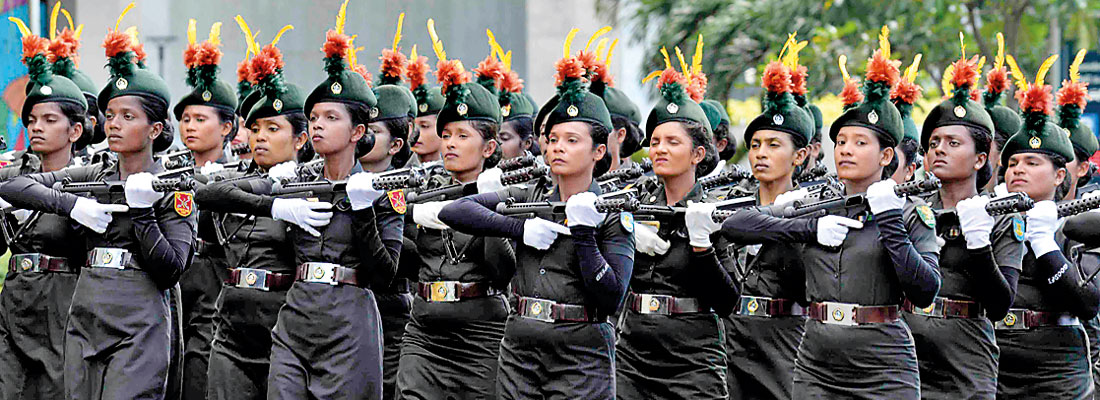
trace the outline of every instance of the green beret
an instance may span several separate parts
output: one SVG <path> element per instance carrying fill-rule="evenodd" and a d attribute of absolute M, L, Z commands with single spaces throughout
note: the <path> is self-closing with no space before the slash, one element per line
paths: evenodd
<path fill-rule="evenodd" d="M 904 134 L 903 135 L 903 139 L 910 139 L 919 144 L 921 141 L 919 132 L 914 120 L 912 119 L 911 112 L 914 105 L 908 103 L 895 101 L 894 103 L 898 110 L 901 116 Z"/>
<path fill-rule="evenodd" d="M 524 117 L 531 118 L 535 112 L 534 103 L 529 94 L 519 92 L 519 93 L 504 91 L 499 95 L 500 113 L 504 121 L 509 121 Z"/>
<path fill-rule="evenodd" d="M 814 120 L 814 133 L 813 138 L 820 142 L 820 136 L 823 125 L 823 116 L 821 112 L 820 108 L 813 104 L 808 103 L 805 107 L 806 110 L 811 116 Z"/>
<path fill-rule="evenodd" d="M 54 102 L 74 104 L 87 110 L 87 101 L 83 93 L 75 83 L 64 76 L 55 74 L 45 52 L 45 46 L 42 46 L 43 51 L 28 58 L 24 61 L 27 66 L 29 80 L 26 86 L 26 95 L 21 112 L 21 120 L 26 127 L 29 117 L 34 106 L 39 103 Z M 45 39 L 35 37 L 41 44 Z"/>
<path fill-rule="evenodd" d="M 614 87 L 606 87 L 603 91 L 601 96 L 605 103 L 610 114 L 623 117 L 633 122 L 638 125 L 641 125 L 641 112 L 637 105 L 622 91 Z"/>
<path fill-rule="evenodd" d="M 327 68 L 330 72 L 328 77 L 307 96 L 304 105 L 304 111 L 308 116 L 316 103 L 330 102 L 350 104 L 361 104 L 368 108 L 371 119 L 376 118 L 379 114 L 377 99 L 374 93 L 362 75 L 347 68 L 343 58 L 338 60 L 345 68 L 338 72 L 334 72 Z M 326 63 L 333 62 L 326 58 Z"/>
<path fill-rule="evenodd" d="M 705 100 L 699 104 L 711 125 L 711 130 L 714 131 L 724 122 L 728 124 L 729 122 L 728 116 L 723 119 L 724 110 L 722 108 L 720 104 L 713 100 Z"/>
<path fill-rule="evenodd" d="M 1008 165 L 1008 161 L 1013 154 L 1031 152 L 1062 156 L 1067 161 L 1074 160 L 1073 146 L 1070 140 L 1069 132 L 1051 122 L 1040 119 L 1032 122 L 1038 126 L 1029 127 L 1025 123 L 1019 132 L 1010 137 L 1002 150 L 1001 157 L 1001 165 Z"/>
<path fill-rule="evenodd" d="M 841 128 L 847 126 L 857 126 L 866 128 L 876 133 L 886 146 L 893 147 L 899 144 L 904 135 L 904 130 L 900 113 L 894 104 L 887 99 L 890 88 L 886 82 L 868 81 L 863 86 L 865 100 L 854 105 L 842 114 L 830 127 L 830 137 L 834 142 Z"/>
<path fill-rule="evenodd" d="M 384 84 L 373 89 L 378 102 L 378 115 L 372 120 L 383 120 L 403 117 L 416 118 L 417 114 L 417 109 L 416 100 L 411 91 L 403 86 L 390 84 Z"/>
<path fill-rule="evenodd" d="M 959 125 L 978 129 L 992 135 L 995 128 L 991 117 L 982 104 L 970 99 L 970 91 L 968 87 L 961 87 L 954 90 L 954 95 L 933 108 L 924 121 L 921 133 L 920 141 L 922 149 L 927 150 L 932 133 L 937 127 Z"/>
<path fill-rule="evenodd" d="M 418 117 L 438 114 L 442 108 L 445 101 L 439 87 L 429 87 L 425 83 L 412 90 L 417 102 Z"/>
<path fill-rule="evenodd" d="M 218 80 L 214 80 L 209 86 L 197 87 L 177 102 L 173 109 L 176 119 L 180 120 L 185 107 L 192 105 L 200 105 L 213 107 L 235 112 L 238 102 L 235 90 L 228 83 Z"/>
<path fill-rule="evenodd" d="M 498 124 L 501 123 L 501 117 L 499 99 L 482 86 L 476 83 L 468 82 L 447 88 L 446 100 L 438 115 L 436 126 L 437 133 L 442 133 L 447 123 L 459 121 L 484 121 Z"/>
<path fill-rule="evenodd" d="M 545 103 L 540 107 L 533 122 L 534 122 L 534 128 L 538 136 L 549 132 L 541 132 L 542 126 L 550 114 L 557 105 L 559 97 L 556 93 Z"/>
<path fill-rule="evenodd" d="M 248 115 L 257 102 L 265 96 L 259 90 L 249 89 L 248 93 L 239 103 L 237 109 L 237 114 L 242 117 L 247 119 Z"/>
<path fill-rule="evenodd" d="M 991 107 L 987 104 L 986 110 L 990 114 L 995 130 L 995 135 L 1005 141 L 1014 134 L 1019 131 L 1022 123 L 1019 113 L 1005 106 L 997 104 Z"/>
<path fill-rule="evenodd" d="M 575 77 L 566 77 L 557 88 L 557 104 L 548 112 L 546 125 L 548 129 L 557 124 L 575 121 L 581 121 L 602 126 L 609 131 L 613 131 L 613 125 L 610 118 L 610 113 L 605 102 L 597 95 L 589 91 L 587 86 L 582 79 Z"/>
<path fill-rule="evenodd" d="M 1059 106 L 1057 111 L 1058 115 L 1058 125 L 1062 128 L 1066 129 L 1070 134 L 1071 144 L 1075 150 L 1089 156 L 1093 155 L 1098 149 L 1098 143 L 1095 135 L 1089 127 L 1081 123 L 1080 118 L 1083 111 L 1079 105 L 1075 103 L 1070 103 Z M 1066 90 L 1079 88 L 1082 92 L 1088 92 L 1083 84 L 1075 82 L 1071 84 L 1076 86 L 1065 86 L 1059 92 L 1059 100 L 1063 99 L 1062 95 Z"/>
<path fill-rule="evenodd" d="M 111 75 L 106 86 L 100 91 L 96 102 L 100 110 L 106 110 L 108 102 L 112 99 L 123 96 L 138 96 L 157 101 L 162 102 L 166 109 L 170 103 L 170 93 L 166 82 L 159 76 L 151 71 L 141 68 L 129 61 L 133 53 L 128 51 L 121 54 L 129 54 L 129 57 L 122 55 L 117 56 L 108 61 L 111 66 Z"/>
<path fill-rule="evenodd" d="M 684 88 L 680 82 L 675 81 L 664 83 L 659 83 L 659 91 L 661 95 L 657 103 L 648 116 L 646 122 L 646 137 L 650 138 L 655 127 L 667 122 L 693 122 L 702 125 L 709 135 L 713 135 L 710 123 L 702 107 L 688 96 Z"/>
<path fill-rule="evenodd" d="M 266 118 L 294 113 L 304 113 L 304 100 L 303 91 L 299 86 L 292 84 L 285 84 L 283 92 L 268 91 L 266 94 L 262 91 L 258 90 L 252 92 L 242 105 L 246 104 L 250 104 L 250 110 L 246 113 L 245 122 L 245 127 L 249 127 L 258 119 Z"/>
<path fill-rule="evenodd" d="M 751 144 L 751 140 L 754 133 L 760 130 L 773 130 L 788 133 L 794 137 L 796 145 L 804 146 L 809 144 L 815 132 L 813 119 L 804 108 L 798 107 L 788 93 L 782 93 L 779 97 L 784 99 L 774 102 L 781 103 L 771 107 L 765 106 L 763 112 L 752 120 L 745 130 L 744 141 L 746 148 Z M 774 93 L 767 93 L 765 97 L 770 97 Z"/>

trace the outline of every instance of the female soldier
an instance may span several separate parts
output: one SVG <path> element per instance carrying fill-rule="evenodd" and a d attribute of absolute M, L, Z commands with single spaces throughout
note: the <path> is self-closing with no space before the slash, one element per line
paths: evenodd
<path fill-rule="evenodd" d="M 416 153 L 417 158 L 422 164 L 440 160 L 440 139 L 436 129 L 437 116 L 444 102 L 440 89 L 428 86 L 426 76 L 430 69 L 427 63 L 427 57 L 417 55 L 416 46 L 414 45 L 406 72 L 406 76 L 417 103 L 417 113 L 414 121 L 418 132 L 416 141 L 411 147 L 412 152 Z"/>
<path fill-rule="evenodd" d="M 90 266 L 80 274 L 70 310 L 65 347 L 65 384 L 68 398 L 119 398 L 160 397 L 165 394 L 169 363 L 169 310 L 167 290 L 175 285 L 190 258 L 193 227 L 188 217 L 192 210 L 191 193 L 177 192 L 169 198 L 152 189 L 153 174 L 163 169 L 152 158 L 156 138 L 166 135 L 171 141 L 171 127 L 168 122 L 168 91 L 165 82 L 154 74 L 135 65 L 132 38 L 117 28 L 106 35 L 105 44 L 112 78 L 99 97 L 100 108 L 105 110 L 105 125 L 111 150 L 118 154 L 118 162 L 15 177 L 0 188 L 0 195 L 17 207 L 68 216 L 96 233 L 86 235 Z M 50 188 L 66 178 L 76 182 L 125 180 L 125 205 L 105 204 Z"/>
<path fill-rule="evenodd" d="M 943 187 L 927 199 L 934 209 L 943 209 L 937 219 L 938 236 L 944 241 L 939 264 L 942 276 L 942 288 L 930 308 L 919 308 L 908 302 L 903 304 L 903 317 L 913 332 L 920 369 L 921 397 L 931 399 L 994 399 L 996 394 L 998 350 L 991 321 L 1003 318 L 1013 300 L 1023 253 L 1023 220 L 1016 215 L 1002 216 L 995 220 L 985 210 L 988 198 L 977 193 L 992 174 L 987 159 L 993 132 L 993 124 L 983 106 L 969 97 L 979 75 L 976 56 L 969 60 L 961 59 L 953 64 L 953 96 L 934 108 L 925 120 L 921 139 L 928 171 L 941 180 Z M 920 88 L 911 81 L 909 72 L 894 91 L 899 97 L 919 98 Z"/>
<path fill-rule="evenodd" d="M 805 291 L 805 273 L 801 257 L 802 245 L 781 241 L 771 241 L 744 247 L 746 254 L 744 269 L 737 271 L 743 293 L 739 304 L 725 321 L 728 335 L 726 341 L 729 369 L 728 387 L 732 399 L 789 399 L 797 347 L 804 331 L 806 298 Z M 790 93 L 805 89 L 793 85 L 793 74 L 806 74 L 806 68 L 783 62 L 793 62 L 789 48 L 783 60 L 770 63 L 764 71 L 763 85 L 767 92 L 764 112 L 753 120 L 745 132 L 744 138 L 753 175 L 760 182 L 756 192 L 757 204 L 764 206 L 789 201 L 805 191 L 787 193 L 795 188 L 793 181 L 797 168 L 803 166 L 809 154 L 808 146 L 814 130 L 813 118 L 802 108 L 798 106 Z M 804 86 L 805 78 L 799 80 Z"/>
<path fill-rule="evenodd" d="M 1062 237 L 1057 209 L 1054 202 L 1056 189 L 1067 178 L 1066 162 L 1074 157 L 1073 148 L 1065 130 L 1049 122 L 1051 89 L 1042 82 L 1053 56 L 1045 62 L 1034 83 L 1028 85 L 1013 58 L 1009 56 L 1008 61 L 1018 82 L 1023 123 L 1020 131 L 1009 139 L 1001 153 L 1007 189 L 1011 192 L 1023 192 L 1037 202 L 1034 208 L 1027 212 L 1027 227 L 1025 236 L 1028 246 L 1024 256 L 1015 300 L 1007 315 L 995 325 L 997 343 L 1001 351 L 997 389 L 997 398 L 1091 398 L 1094 392 L 1090 370 L 1087 338 L 1080 321 L 1094 317 L 1100 304 L 1100 293 L 1095 282 L 1086 281 L 1078 268 L 1066 259 L 1061 243 L 1069 248 L 1074 237 Z"/>
<path fill-rule="evenodd" d="M 503 159 L 508 159 L 518 157 L 538 151 L 533 134 L 534 130 L 533 122 L 534 104 L 529 95 L 523 92 L 524 83 L 515 71 L 509 69 L 504 73 L 501 84 L 502 88 L 500 95 L 500 113 L 503 119 L 500 129 L 500 147 Z"/>
<path fill-rule="evenodd" d="M 225 209 L 221 203 L 210 200 L 218 192 L 208 185 L 196 191 L 196 200 L 203 210 L 215 214 L 217 234 L 223 240 L 229 267 L 229 276 L 218 298 L 214 320 L 215 331 L 207 376 L 208 382 L 207 397 L 211 399 L 265 399 L 267 395 L 267 379 L 272 342 L 270 332 L 275 325 L 278 310 L 285 304 L 286 292 L 294 281 L 294 254 L 285 223 L 268 217 L 246 216 L 234 213 L 236 209 Z M 249 170 L 239 175 L 261 180 L 266 176 L 273 180 L 293 177 L 298 156 L 306 148 L 308 121 L 303 112 L 303 97 L 298 87 L 285 84 L 280 71 L 257 68 L 258 73 L 251 78 L 260 84 L 256 93 L 263 97 L 249 113 L 245 120 L 249 135 L 249 144 L 254 158 Z M 250 61 L 260 65 L 282 65 L 282 55 L 275 46 L 268 46 Z"/>
<path fill-rule="evenodd" d="M 78 238 L 65 216 L 9 210 L 0 226 L 5 232 L 3 247 L 12 251 L 3 291 L 0 291 L 0 399 L 47 399 L 63 397 L 63 351 L 64 329 L 80 266 L 84 259 L 81 248 L 69 245 Z M 65 76 L 53 74 L 47 58 L 47 46 L 52 45 L 49 40 L 33 35 L 23 37 L 24 61 L 31 75 L 26 98 L 23 104 L 22 119 L 29 136 L 29 149 L 12 164 L 0 170 L 0 181 L 19 175 L 56 171 L 73 164 L 78 143 L 87 143 L 92 131 L 88 125 L 86 100 L 80 88 Z M 72 31 L 66 28 L 61 35 L 74 40 Z M 5 209 L 11 205 L 1 203 Z"/>
<path fill-rule="evenodd" d="M 500 238 L 472 236 L 452 230 L 438 220 L 439 210 L 452 200 L 440 198 L 436 201 L 416 203 L 410 207 L 415 225 L 406 225 L 406 236 L 413 239 L 418 250 L 414 263 L 418 265 L 418 290 L 413 305 L 413 316 L 406 329 L 397 380 L 398 398 L 457 398 L 486 399 L 495 398 L 497 359 L 508 313 L 503 291 L 516 267 L 509 242 Z M 442 140 L 443 164 L 450 176 L 436 181 L 438 185 L 474 183 L 484 170 L 496 164 L 501 157 L 495 134 L 501 118 L 497 97 L 480 85 L 468 82 L 465 73 L 454 60 L 440 64 L 437 77 L 444 84 L 445 102 L 437 120 Z"/>
<path fill-rule="evenodd" d="M 477 236 L 506 237 L 521 243 L 516 251 L 518 270 L 512 285 L 519 301 L 516 315 L 509 316 L 502 341 L 497 384 L 498 396 L 506 399 L 547 397 L 611 399 L 615 397 L 614 332 L 607 318 L 614 313 L 623 300 L 632 270 L 634 243 L 632 235 L 633 223 L 629 213 L 604 215 L 596 210 L 595 202 L 600 190 L 593 178 L 607 171 L 605 142 L 611 129 L 610 116 L 602 100 L 586 90 L 581 79 L 585 72 L 583 62 L 574 56 L 568 56 L 557 62 L 559 102 L 548 118 L 549 138 L 546 150 L 547 162 L 557 179 L 553 192 L 545 199 L 526 196 L 523 190 L 515 189 L 466 197 L 446 206 L 439 215 L 441 221 L 456 230 Z M 523 220 L 494 213 L 495 206 L 508 198 L 524 201 L 566 201 L 567 227 L 561 225 L 562 215 L 553 216 L 554 221 L 538 218 Z M 567 41 L 564 54 L 569 54 Z"/>
<path fill-rule="evenodd" d="M 623 314 L 620 318 L 621 335 L 617 344 L 617 395 L 622 398 L 665 398 L 724 399 L 728 397 L 724 377 L 726 366 L 722 324 L 717 315 L 729 314 L 738 296 L 738 289 L 718 259 L 710 239 L 711 232 L 697 233 L 696 227 L 719 224 L 707 216 L 705 221 L 666 221 L 658 227 L 642 224 L 636 226 L 639 248 L 653 248 L 647 254 L 638 254 Z M 662 97 L 650 114 L 647 130 L 655 174 L 660 182 L 651 193 L 643 193 L 641 199 L 643 204 L 683 207 L 690 203 L 704 201 L 705 193 L 696 178 L 717 165 L 717 153 L 710 138 L 709 123 L 702 109 L 684 90 L 686 79 L 672 68 L 666 68 L 657 83 Z M 662 243 L 656 246 L 644 246 L 643 241 Z"/>
<path fill-rule="evenodd" d="M 764 239 L 811 242 L 816 234 L 817 244 L 808 244 L 802 252 L 807 280 L 808 318 L 795 365 L 792 398 L 858 397 L 863 398 L 919 398 L 919 379 L 915 350 L 907 325 L 900 319 L 899 310 L 904 298 L 921 307 L 931 304 L 940 284 L 936 264 L 938 248 L 933 231 L 935 221 L 930 209 L 918 200 L 909 201 L 896 195 L 893 180 L 878 181 L 890 175 L 894 148 L 903 136 L 899 113 L 887 97 L 899 63 L 889 59 L 889 50 L 884 45 L 869 61 L 864 89 L 866 101 L 851 106 L 832 126 L 830 134 L 836 144 L 834 151 L 839 178 L 844 182 L 846 194 L 866 193 L 867 206 L 849 207 L 830 211 L 843 217 L 832 215 L 809 221 L 778 221 L 749 210 L 736 213 L 722 224 L 722 231 L 735 243 Z M 846 78 L 845 101 L 855 101 L 854 82 Z"/>
<path fill-rule="evenodd" d="M 297 226 L 288 232 L 297 266 L 296 281 L 287 292 L 286 305 L 281 308 L 272 334 L 273 342 L 268 382 L 268 398 L 332 397 L 339 393 L 365 398 L 382 398 L 382 349 L 381 324 L 373 293 L 366 287 L 389 283 L 394 274 L 401 245 L 402 219 L 392 206 L 404 203 L 399 191 L 374 204 L 382 193 L 373 189 L 372 174 L 352 175 L 347 182 L 347 193 L 321 193 L 319 202 L 270 196 L 273 185 L 270 179 L 211 185 L 209 201 L 224 209 L 289 222 Z M 328 31 L 324 49 L 327 78 L 305 99 L 304 110 L 308 115 L 314 151 L 326 160 L 319 180 L 342 180 L 361 170 L 355 158 L 356 144 L 366 132 L 371 115 L 377 115 L 376 98 L 361 75 L 349 69 L 344 57 L 351 46 L 351 38 L 343 32 L 344 12 L 342 8 L 336 29 Z M 269 77 L 283 66 L 273 55 L 253 62 L 253 74 Z M 293 106 L 279 97 L 265 97 L 262 107 L 277 111 Z M 277 52 L 272 44 L 262 50 L 268 54 Z"/>

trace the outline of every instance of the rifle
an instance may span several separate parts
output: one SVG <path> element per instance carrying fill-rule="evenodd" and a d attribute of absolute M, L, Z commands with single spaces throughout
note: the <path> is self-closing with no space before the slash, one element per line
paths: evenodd
<path fill-rule="evenodd" d="M 191 156 L 191 151 L 188 149 L 183 149 L 162 154 L 157 157 L 165 168 L 170 170 L 190 166 L 194 166 L 194 161 Z"/>
<path fill-rule="evenodd" d="M 702 178 L 698 181 L 704 190 L 709 190 L 741 183 L 746 180 L 753 179 L 753 175 L 748 171 L 738 166 L 733 169 L 714 176 Z"/>
<path fill-rule="evenodd" d="M 796 185 L 814 181 L 824 178 L 828 175 L 828 171 L 827 167 L 823 164 L 817 164 L 812 168 L 802 172 L 795 180 Z"/>
<path fill-rule="evenodd" d="M 865 207 L 867 204 L 866 193 L 855 194 L 835 197 L 805 204 L 802 200 L 797 200 L 781 209 L 774 207 L 763 207 L 760 211 L 773 216 L 783 218 L 816 218 L 826 215 L 835 210 L 858 207 Z M 927 179 L 899 184 L 894 187 L 894 193 L 900 197 L 917 195 L 938 190 L 941 184 L 938 178 L 930 175 Z"/>
<path fill-rule="evenodd" d="M 54 189 L 67 193 L 80 194 L 88 194 L 98 199 L 103 197 L 110 201 L 112 197 L 124 196 L 125 181 L 106 181 L 84 182 L 73 182 L 69 177 L 54 185 Z M 190 191 L 194 189 L 196 181 L 185 175 L 180 178 L 168 178 L 154 179 L 152 183 L 152 190 L 163 193 L 178 191 Z"/>
<path fill-rule="evenodd" d="M 636 219 L 647 220 L 669 220 L 682 219 L 687 211 L 686 207 L 659 205 L 647 205 L 630 196 L 608 198 L 602 197 L 594 203 L 597 210 L 602 213 L 627 212 L 633 213 Z M 564 215 L 567 202 L 541 202 L 517 203 L 510 199 L 497 205 L 495 211 L 500 214 L 525 218 L 529 218 L 541 215 Z M 723 221 L 740 208 L 755 206 L 756 200 L 751 197 L 745 197 L 714 203 L 718 209 L 712 213 L 712 217 L 716 223 Z"/>
<path fill-rule="evenodd" d="M 439 198 L 450 198 L 461 197 L 476 194 L 478 193 L 476 182 L 464 183 L 460 183 L 441 187 L 420 192 L 414 192 L 407 195 L 406 198 L 409 203 L 419 203 Z M 506 172 L 500 176 L 500 180 L 503 185 L 507 186 L 525 182 L 545 176 L 549 172 L 549 168 L 544 166 L 533 166 Z"/>
<path fill-rule="evenodd" d="M 517 170 L 533 166 L 537 159 L 531 155 L 526 155 L 524 156 L 516 157 L 500 161 L 495 167 L 498 168 L 505 172 Z"/>
<path fill-rule="evenodd" d="M 298 182 L 293 182 L 289 179 L 284 179 L 272 188 L 272 195 L 283 197 L 314 197 L 319 195 L 346 192 L 347 180 L 339 180 L 335 181 L 324 179 L 316 181 Z M 374 176 L 373 185 L 375 190 L 389 191 L 417 187 L 423 184 L 424 178 L 417 170 L 405 170 L 401 173 Z"/>
<path fill-rule="evenodd" d="M 231 155 L 238 156 L 250 153 L 251 149 L 247 142 L 243 142 L 235 145 L 231 145 L 229 151 Z"/>

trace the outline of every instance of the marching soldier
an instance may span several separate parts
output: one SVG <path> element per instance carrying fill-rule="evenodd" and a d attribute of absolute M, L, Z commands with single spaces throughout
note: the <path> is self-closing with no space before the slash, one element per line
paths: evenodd
<path fill-rule="evenodd" d="M 436 129 L 437 115 L 441 109 L 444 101 L 439 87 L 427 85 L 427 74 L 430 70 L 426 57 L 417 55 L 415 45 L 409 59 L 406 74 L 409 85 L 416 100 L 417 108 L 415 122 L 417 132 L 416 139 L 411 146 L 411 150 L 416 156 L 419 162 L 423 164 L 440 160 L 440 139 Z"/>

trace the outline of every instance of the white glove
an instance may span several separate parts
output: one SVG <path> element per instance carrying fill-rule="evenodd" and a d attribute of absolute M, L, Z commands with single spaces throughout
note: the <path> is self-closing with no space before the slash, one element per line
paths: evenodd
<path fill-rule="evenodd" d="M 492 168 L 482 171 L 479 175 L 476 183 L 479 194 L 490 193 L 496 192 L 504 189 L 505 185 L 500 181 L 503 174 L 502 170 L 498 168 Z"/>
<path fill-rule="evenodd" d="M 598 197 L 595 193 L 589 192 L 583 192 L 571 196 L 566 205 L 566 214 L 569 227 L 578 226 L 584 226 L 595 227 L 604 220 L 606 214 L 596 211 L 595 203 Z"/>
<path fill-rule="evenodd" d="M 452 203 L 453 200 L 446 201 L 435 201 L 415 204 L 412 208 L 412 216 L 415 223 L 430 229 L 443 230 L 450 228 L 440 220 L 438 216 L 442 208 Z"/>
<path fill-rule="evenodd" d="M 877 214 L 888 211 L 902 209 L 905 203 L 905 199 L 899 196 L 894 192 L 894 188 L 897 184 L 893 179 L 887 179 L 872 184 L 867 190 L 866 197 L 872 213 Z"/>
<path fill-rule="evenodd" d="M 657 227 L 649 224 L 636 223 L 634 234 L 636 245 L 636 250 L 643 253 L 651 256 L 662 255 L 666 254 L 670 247 L 670 243 L 659 236 Z"/>
<path fill-rule="evenodd" d="M 1007 189 L 1007 184 L 1005 183 L 1001 183 L 997 185 L 995 185 L 994 190 L 995 197 L 1003 197 L 1009 195 L 1009 193 Z"/>
<path fill-rule="evenodd" d="M 12 205 L 6 201 L 4 199 L 0 198 L 0 209 L 7 209 L 12 207 Z"/>
<path fill-rule="evenodd" d="M 21 224 L 25 222 L 29 219 L 32 214 L 32 211 L 23 209 L 16 209 L 10 212 L 15 217 L 17 221 Z"/>
<path fill-rule="evenodd" d="M 307 232 L 317 237 L 321 235 L 319 231 L 314 228 L 325 226 L 329 223 L 332 216 L 331 209 L 333 204 L 326 202 L 312 202 L 304 199 L 296 198 L 275 198 L 271 210 L 273 219 L 279 220 L 291 223 L 298 226 Z"/>
<path fill-rule="evenodd" d="M 716 206 L 712 203 L 696 203 L 689 200 L 684 219 L 689 233 L 689 244 L 694 247 L 705 248 L 713 247 L 710 236 L 721 229 L 721 223 L 715 222 L 712 217 L 712 213 L 716 210 Z"/>
<path fill-rule="evenodd" d="M 283 162 L 271 167 L 268 171 L 268 176 L 272 181 L 279 182 L 284 179 L 296 178 L 297 174 L 297 167 L 298 165 L 296 161 L 291 160 Z"/>
<path fill-rule="evenodd" d="M 799 189 L 791 190 L 783 193 L 777 196 L 773 203 L 778 205 L 785 204 L 798 200 L 803 199 L 809 196 L 809 191 L 805 188 L 801 188 Z"/>
<path fill-rule="evenodd" d="M 383 191 L 374 188 L 373 183 L 375 175 L 369 172 L 360 172 L 351 176 L 347 181 L 346 188 L 349 201 L 350 200 L 353 210 L 361 210 L 372 206 L 374 201 L 382 195 Z"/>
<path fill-rule="evenodd" d="M 570 235 L 571 231 L 566 227 L 556 223 L 540 218 L 527 219 L 524 223 L 523 236 L 523 243 L 538 250 L 544 250 L 549 249 L 559 234 Z"/>
<path fill-rule="evenodd" d="M 1026 213 L 1027 220 L 1025 237 L 1031 246 L 1036 258 L 1038 258 L 1048 253 L 1060 249 L 1055 239 L 1055 232 L 1059 225 L 1059 219 L 1057 213 L 1057 206 L 1053 201 L 1047 200 L 1037 202 L 1033 208 Z"/>
<path fill-rule="evenodd" d="M 200 173 L 204 175 L 208 175 L 223 171 L 225 167 L 221 164 L 208 161 L 206 164 L 200 167 Z"/>
<path fill-rule="evenodd" d="M 152 184 L 155 178 L 151 173 L 145 172 L 131 175 L 126 179 L 124 188 L 127 205 L 133 208 L 147 208 L 152 207 L 155 202 L 163 197 L 165 193 L 154 191 Z"/>
<path fill-rule="evenodd" d="M 76 202 L 69 214 L 70 218 L 96 232 L 101 234 L 105 232 L 113 217 L 111 213 L 116 212 L 128 212 L 129 206 L 118 204 L 101 204 L 91 199 L 82 197 L 78 197 Z"/>
<path fill-rule="evenodd" d="M 836 247 L 842 244 L 851 228 L 860 229 L 864 226 L 861 222 L 849 218 L 831 215 L 827 215 L 818 219 L 817 240 L 819 244 L 829 247 Z"/>
<path fill-rule="evenodd" d="M 985 208 L 991 199 L 985 196 L 976 196 L 961 201 L 956 205 L 956 209 L 963 234 L 966 240 L 968 249 L 978 249 L 991 245 L 990 235 L 994 225 L 994 218 L 988 214 Z"/>

